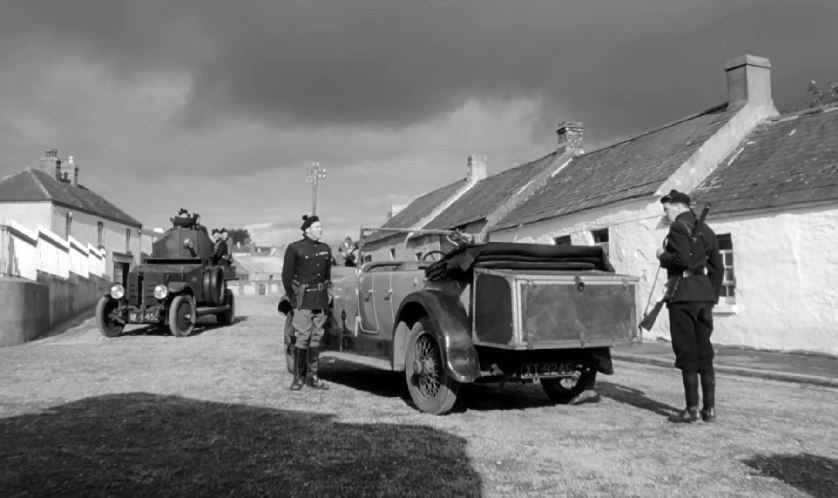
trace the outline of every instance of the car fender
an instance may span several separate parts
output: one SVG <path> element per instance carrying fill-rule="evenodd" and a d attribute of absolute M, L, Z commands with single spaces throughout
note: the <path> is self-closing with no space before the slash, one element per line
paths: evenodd
<path fill-rule="evenodd" d="M 441 345 L 443 361 L 449 374 L 458 382 L 467 383 L 474 382 L 479 376 L 479 364 L 476 350 L 471 339 L 468 318 L 465 308 L 456 296 L 432 290 L 420 290 L 407 295 L 402 302 L 396 315 L 396 327 L 393 343 L 393 370 L 404 370 L 404 362 L 407 338 L 414 323 L 424 316 L 428 317 L 434 326 L 437 342 Z"/>

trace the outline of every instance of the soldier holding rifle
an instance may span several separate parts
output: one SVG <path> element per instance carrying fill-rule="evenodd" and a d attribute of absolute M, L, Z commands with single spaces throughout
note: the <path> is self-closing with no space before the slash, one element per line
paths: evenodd
<path fill-rule="evenodd" d="M 715 233 L 704 223 L 707 207 L 699 220 L 690 207 L 690 199 L 687 194 L 673 190 L 661 199 L 666 218 L 670 223 L 670 229 L 662 247 L 656 252 L 661 266 L 667 271 L 668 283 L 667 299 L 672 345 L 676 358 L 675 366 L 681 370 L 686 400 L 686 408 L 679 417 L 684 423 L 698 420 L 699 384 L 700 377 L 703 402 L 701 417 L 704 422 L 715 422 L 715 376 L 713 366 L 713 350 L 710 339 L 713 329 L 712 308 L 718 302 L 723 276 L 723 265 Z"/>

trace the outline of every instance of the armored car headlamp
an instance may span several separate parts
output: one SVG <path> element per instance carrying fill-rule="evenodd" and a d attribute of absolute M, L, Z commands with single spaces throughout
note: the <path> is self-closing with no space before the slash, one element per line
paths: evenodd
<path fill-rule="evenodd" d="M 125 294 L 124 287 L 120 284 L 115 284 L 110 287 L 110 296 L 114 299 L 121 299 L 124 295 Z"/>
<path fill-rule="evenodd" d="M 154 292 L 154 296 L 159 300 L 165 299 L 168 295 L 169 291 L 166 285 L 160 284 L 155 287 Z"/>

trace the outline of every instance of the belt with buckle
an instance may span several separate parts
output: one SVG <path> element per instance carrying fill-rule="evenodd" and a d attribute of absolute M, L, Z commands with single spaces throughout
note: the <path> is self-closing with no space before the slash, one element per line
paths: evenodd
<path fill-rule="evenodd" d="M 685 279 L 686 278 L 694 276 L 707 275 L 707 272 L 705 267 L 701 267 L 703 268 L 691 269 L 693 270 L 687 270 L 683 271 L 682 275 Z"/>

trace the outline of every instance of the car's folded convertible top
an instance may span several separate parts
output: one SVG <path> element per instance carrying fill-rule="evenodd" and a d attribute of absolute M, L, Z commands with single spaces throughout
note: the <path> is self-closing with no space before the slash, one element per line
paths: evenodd
<path fill-rule="evenodd" d="M 426 269 L 425 274 L 429 281 L 447 279 L 471 281 L 474 267 L 477 264 L 495 268 L 578 271 L 585 270 L 598 270 L 613 273 L 614 271 L 603 249 L 598 246 L 584 246 L 532 244 L 501 242 L 489 242 L 489 243 L 465 246 L 453 251 Z"/>

